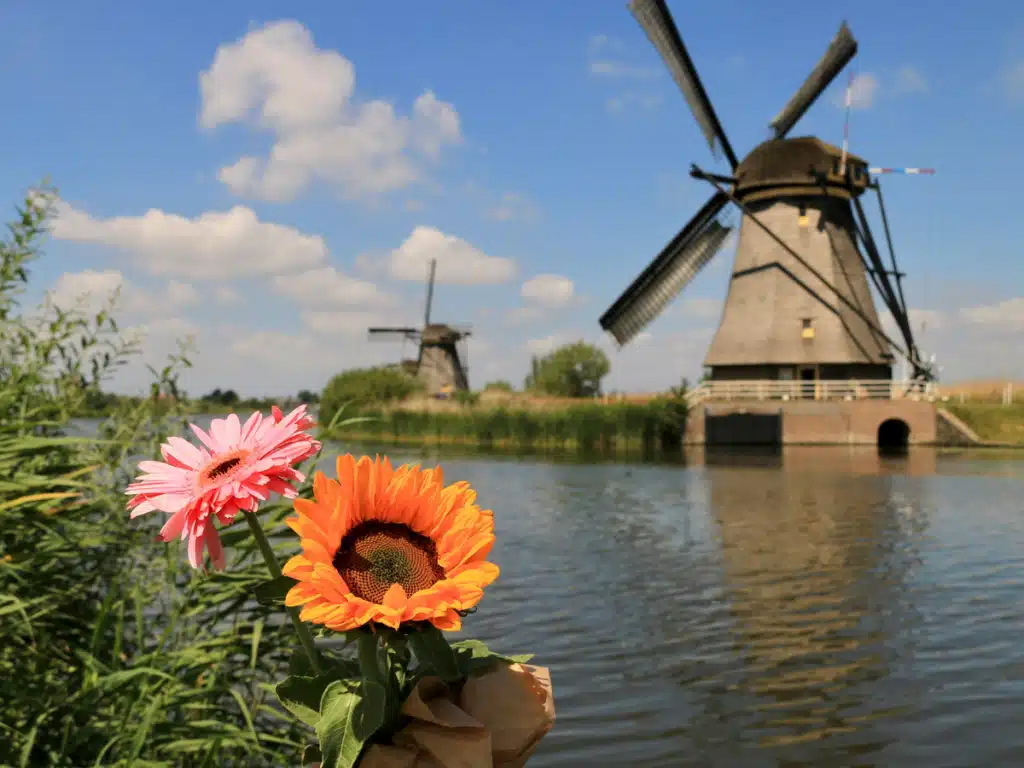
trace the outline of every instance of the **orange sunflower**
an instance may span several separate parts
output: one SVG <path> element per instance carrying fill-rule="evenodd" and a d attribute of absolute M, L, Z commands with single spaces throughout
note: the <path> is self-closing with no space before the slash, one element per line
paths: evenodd
<path fill-rule="evenodd" d="M 303 551 L 284 566 L 284 574 L 297 581 L 285 597 L 287 606 L 302 606 L 300 619 L 342 632 L 374 622 L 397 629 L 403 622 L 428 621 L 441 630 L 459 630 L 462 612 L 477 606 L 485 587 L 497 579 L 499 568 L 486 560 L 494 544 L 493 512 L 478 507 L 475 493 L 466 481 L 444 487 L 442 470 L 405 465 L 393 469 L 388 459 L 346 456 L 337 458 L 337 482 L 318 472 L 313 482 L 314 500 L 297 499 L 293 505 L 299 516 L 286 522 L 300 536 Z"/>

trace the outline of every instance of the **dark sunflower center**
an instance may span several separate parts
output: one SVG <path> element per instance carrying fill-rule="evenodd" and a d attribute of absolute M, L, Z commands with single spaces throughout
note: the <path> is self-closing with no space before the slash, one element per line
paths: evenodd
<path fill-rule="evenodd" d="M 226 474 L 241 463 L 241 458 L 237 457 L 231 457 L 209 468 L 206 474 L 209 479 L 216 479 Z"/>
<path fill-rule="evenodd" d="M 356 525 L 342 540 L 333 561 L 335 567 L 355 596 L 379 605 L 392 585 L 400 584 L 408 596 L 428 588 L 444 577 L 444 572 L 438 562 L 435 543 L 427 537 L 417 533 L 404 524 L 371 522 Z"/>

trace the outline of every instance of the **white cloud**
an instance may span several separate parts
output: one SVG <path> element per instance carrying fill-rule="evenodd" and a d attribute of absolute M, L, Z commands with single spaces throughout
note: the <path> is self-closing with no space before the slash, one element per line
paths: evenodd
<path fill-rule="evenodd" d="M 524 220 L 529 221 L 535 220 L 539 214 L 539 209 L 534 202 L 522 194 L 509 192 L 504 194 L 497 204 L 487 209 L 485 215 L 489 218 L 500 221 Z"/>
<path fill-rule="evenodd" d="M 514 308 L 506 311 L 504 316 L 506 324 L 515 326 L 537 321 L 543 319 L 547 316 L 545 310 L 540 307 L 534 306 L 523 306 Z"/>
<path fill-rule="evenodd" d="M 1024 100 L 1024 58 L 1012 63 L 1005 68 L 1000 77 L 1002 87 L 1007 98 L 1012 102 L 1016 102 Z"/>
<path fill-rule="evenodd" d="M 200 279 L 224 279 L 236 276 L 267 276 L 317 266 L 325 260 L 328 249 L 322 237 L 304 234 L 293 227 L 260 221 L 252 210 L 243 206 L 236 206 L 226 212 L 207 212 L 191 219 L 153 209 L 138 217 L 122 216 L 99 220 L 60 201 L 57 205 L 52 235 L 57 239 L 110 246 L 132 254 L 140 268 L 157 275 L 177 275 Z"/>
<path fill-rule="evenodd" d="M 119 291 L 116 309 L 121 313 L 132 316 L 161 314 L 175 311 L 195 303 L 199 300 L 199 295 L 191 284 L 170 280 L 160 292 L 148 291 L 127 281 L 119 270 L 108 269 L 103 271 L 90 270 L 74 273 L 62 273 L 48 292 L 52 304 L 66 310 L 77 308 L 90 313 L 98 312 L 105 306 L 115 291 Z"/>
<path fill-rule="evenodd" d="M 723 305 L 723 301 L 718 299 L 704 298 L 697 297 L 689 298 L 684 297 L 680 302 L 679 309 L 680 313 L 688 317 L 698 318 L 706 320 L 713 320 L 718 319 L 721 315 Z"/>
<path fill-rule="evenodd" d="M 929 84 L 921 72 L 912 66 L 907 65 L 902 67 L 897 73 L 894 91 L 901 94 L 926 93 L 930 90 Z"/>
<path fill-rule="evenodd" d="M 526 347 L 530 354 L 540 356 L 547 355 L 555 349 L 572 342 L 568 335 L 558 333 L 550 335 L 542 338 L 530 339 L 526 342 Z"/>
<path fill-rule="evenodd" d="M 552 274 L 540 274 L 524 282 L 520 292 L 523 299 L 532 304 L 554 309 L 562 307 L 571 302 L 574 296 L 574 285 L 572 281 L 564 276 Z"/>
<path fill-rule="evenodd" d="M 317 48 L 308 29 L 294 20 L 267 23 L 236 41 L 219 45 L 210 68 L 200 74 L 201 107 L 199 125 L 209 129 L 232 123 L 252 123 L 273 135 L 274 143 L 267 158 L 246 156 L 221 169 L 218 176 L 235 194 L 274 201 L 292 200 L 315 180 L 335 186 L 346 199 L 366 198 L 404 188 L 423 179 L 423 162 L 437 159 L 444 147 L 462 142 L 459 117 L 455 108 L 428 90 L 415 99 L 409 115 L 399 115 L 393 105 L 383 100 L 354 103 L 355 73 L 352 63 L 337 52 Z"/>
<path fill-rule="evenodd" d="M 632 92 L 625 92 L 617 95 L 608 97 L 605 101 L 605 107 L 608 112 L 615 113 L 621 113 L 629 111 L 630 107 L 635 107 L 644 110 L 649 110 L 660 106 L 662 102 L 661 96 L 652 94 L 647 94 Z"/>
<path fill-rule="evenodd" d="M 369 327 L 418 327 L 422 320 L 416 323 L 412 322 L 408 312 L 402 311 L 393 314 L 377 311 L 355 310 L 315 310 L 302 313 L 302 320 L 305 327 L 316 333 L 328 335 L 340 334 L 345 335 L 366 335 Z"/>
<path fill-rule="evenodd" d="M 391 304 L 392 298 L 383 292 L 373 283 L 345 275 L 331 266 L 323 266 L 294 275 L 281 275 L 273 278 L 272 285 L 276 292 L 308 306 L 383 305 Z"/>
<path fill-rule="evenodd" d="M 960 309 L 960 316 L 969 323 L 985 326 L 988 331 L 1006 333 L 1010 332 L 1015 333 L 1024 331 L 1024 297 L 1018 297 L 987 306 L 979 306 Z"/>
<path fill-rule="evenodd" d="M 621 42 L 604 34 L 591 36 L 588 45 L 588 71 L 595 76 L 610 78 L 649 78 L 657 73 L 653 68 L 635 65 L 622 60 L 619 56 L 623 49 Z"/>
<path fill-rule="evenodd" d="M 872 106 L 879 92 L 879 82 L 876 76 L 870 73 L 860 73 L 855 76 L 852 83 L 848 86 L 850 91 L 850 103 L 851 109 L 866 109 Z M 845 108 L 847 95 L 847 88 L 835 94 L 834 103 L 841 108 Z"/>
<path fill-rule="evenodd" d="M 515 276 L 517 269 L 515 260 L 489 255 L 458 237 L 446 234 L 433 227 L 419 225 L 402 244 L 390 254 L 390 274 L 396 279 L 422 282 L 426 280 L 431 259 L 437 259 L 436 282 L 463 285 L 496 284 L 506 282 Z"/>
<path fill-rule="evenodd" d="M 228 286 L 218 286 L 214 292 L 215 301 L 219 304 L 224 305 L 233 305 L 241 302 L 241 296 L 235 290 Z"/>

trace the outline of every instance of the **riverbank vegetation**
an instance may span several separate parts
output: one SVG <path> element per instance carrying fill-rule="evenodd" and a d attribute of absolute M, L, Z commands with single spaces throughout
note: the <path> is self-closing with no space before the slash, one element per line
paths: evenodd
<path fill-rule="evenodd" d="M 419 381 L 395 367 L 345 371 L 332 379 L 325 388 L 320 405 L 320 420 L 328 424 L 340 408 L 349 408 L 363 420 L 332 432 L 334 438 L 383 442 L 469 445 L 523 451 L 570 451 L 649 455 L 677 451 L 683 442 L 687 412 L 685 385 L 638 403 L 600 395 L 600 380 L 609 370 L 602 352 L 580 342 L 534 361 L 523 392 L 515 392 L 508 382 L 493 382 L 478 392 L 463 392 L 448 401 L 424 397 Z"/>
<path fill-rule="evenodd" d="M 250 599 L 254 585 L 266 581 L 266 570 L 246 530 L 228 529 L 223 537 L 232 561 L 227 572 L 206 576 L 191 571 L 179 544 L 153 541 L 161 520 L 129 522 L 123 491 L 139 458 L 155 458 L 169 428 L 181 432 L 182 399 L 177 376 L 188 360 L 176 355 L 155 378 L 152 397 L 118 401 L 94 438 L 69 436 L 69 421 L 84 408 L 86 397 L 132 348 L 121 340 L 108 308 L 93 317 L 49 307 L 23 309 L 19 304 L 44 235 L 52 197 L 33 192 L 0 245 L 0 525 L 0 765 L 40 767 L 78 765 L 128 766 L 295 765 L 311 730 L 279 708 L 266 683 L 285 675 L 293 646 L 292 634 L 270 630 L 268 612 Z M 278 551 L 294 552 L 294 539 L 281 522 L 291 506 L 280 502 L 260 513 Z"/>
<path fill-rule="evenodd" d="M 1024 446 L 1024 402 L 1016 402 L 1004 405 L 997 402 L 947 402 L 942 405 L 966 424 L 984 441 Z"/>

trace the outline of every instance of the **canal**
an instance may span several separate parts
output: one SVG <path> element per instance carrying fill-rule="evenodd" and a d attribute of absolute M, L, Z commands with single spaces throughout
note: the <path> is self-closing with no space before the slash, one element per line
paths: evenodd
<path fill-rule="evenodd" d="M 464 628 L 505 652 L 535 652 L 536 663 L 551 667 L 559 719 L 530 766 L 918 766 L 1020 766 L 1024 760 L 1024 457 L 912 450 L 908 456 L 881 458 L 873 451 L 793 448 L 778 456 L 697 453 L 678 466 L 560 463 L 523 459 L 450 456 L 391 449 L 394 459 L 443 463 L 447 480 L 468 479 L 495 514 L 498 542 L 493 556 L 503 573 Z"/>

